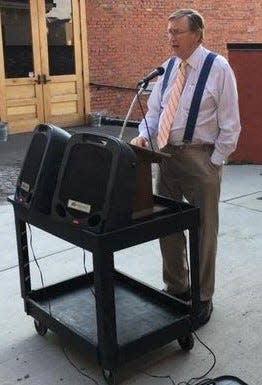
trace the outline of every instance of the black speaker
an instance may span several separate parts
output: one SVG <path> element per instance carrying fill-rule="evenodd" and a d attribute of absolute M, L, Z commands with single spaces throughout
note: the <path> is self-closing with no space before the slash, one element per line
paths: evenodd
<path fill-rule="evenodd" d="M 136 172 L 136 166 L 137 158 L 130 146 L 122 141 L 110 136 L 104 136 L 88 133 L 74 134 L 68 142 L 60 170 L 53 201 L 53 206 L 52 215 L 58 219 L 74 224 L 82 228 L 98 233 L 110 231 L 130 223 L 133 210 L 133 204 L 135 192 Z"/>
<path fill-rule="evenodd" d="M 52 200 L 55 189 L 58 174 L 65 148 L 68 141 L 71 135 L 64 130 L 51 124 L 40 124 L 35 127 L 30 145 L 27 151 L 17 182 L 15 194 L 15 200 L 27 208 L 38 210 L 46 214 L 51 214 Z"/>

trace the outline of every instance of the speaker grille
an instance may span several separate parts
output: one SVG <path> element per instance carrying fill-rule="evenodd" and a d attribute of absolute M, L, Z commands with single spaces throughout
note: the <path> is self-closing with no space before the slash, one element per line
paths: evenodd
<path fill-rule="evenodd" d="M 102 210 L 106 195 L 107 186 L 109 178 L 112 160 L 112 153 L 102 146 L 98 145 L 83 143 L 85 144 L 75 144 L 70 151 L 64 173 L 59 194 L 59 198 L 72 216 L 85 217 L 87 213 L 67 207 L 69 199 L 78 202 L 91 206 L 89 214 Z"/>

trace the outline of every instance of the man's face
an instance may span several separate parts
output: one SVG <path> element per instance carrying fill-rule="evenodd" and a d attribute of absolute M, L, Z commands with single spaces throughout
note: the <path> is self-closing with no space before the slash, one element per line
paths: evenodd
<path fill-rule="evenodd" d="M 174 52 L 174 54 L 183 60 L 186 60 L 194 51 L 198 47 L 200 38 L 200 33 L 197 31 L 190 31 L 188 18 L 185 16 L 178 19 L 169 20 L 167 28 L 168 38 L 170 44 Z"/>

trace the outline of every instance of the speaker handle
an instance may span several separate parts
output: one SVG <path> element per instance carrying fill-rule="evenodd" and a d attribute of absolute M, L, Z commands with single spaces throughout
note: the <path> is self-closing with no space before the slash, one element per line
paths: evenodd
<path fill-rule="evenodd" d="M 94 140 L 90 139 L 90 138 L 89 134 L 83 134 L 82 138 L 83 140 L 83 142 L 93 144 L 91 145 L 95 145 L 103 147 L 107 145 L 108 141 L 106 138 L 101 139 L 101 137 L 98 142 L 98 140 Z M 96 139 L 98 138 L 93 138 Z"/>

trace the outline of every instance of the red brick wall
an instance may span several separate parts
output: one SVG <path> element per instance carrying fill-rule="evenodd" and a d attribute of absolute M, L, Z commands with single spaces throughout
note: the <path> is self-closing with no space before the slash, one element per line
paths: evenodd
<path fill-rule="evenodd" d="M 205 45 L 210 49 L 227 56 L 227 43 L 256 42 L 261 42 L 262 32 L 262 0 L 183 0 L 93 0 L 87 0 L 88 33 L 90 76 L 90 82 L 94 83 L 112 85 L 123 87 L 135 87 L 137 81 L 145 74 L 160 64 L 171 54 L 165 34 L 168 14 L 179 8 L 195 8 L 203 15 L 206 21 L 206 34 Z M 124 117 L 134 96 L 132 91 L 115 90 L 91 87 L 91 111 L 103 111 L 107 114 L 113 116 Z M 141 119 L 141 113 L 136 109 L 131 117 L 133 119 Z"/>

